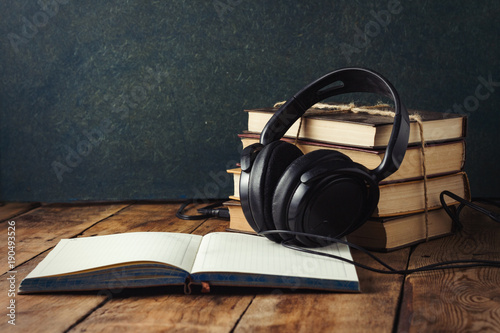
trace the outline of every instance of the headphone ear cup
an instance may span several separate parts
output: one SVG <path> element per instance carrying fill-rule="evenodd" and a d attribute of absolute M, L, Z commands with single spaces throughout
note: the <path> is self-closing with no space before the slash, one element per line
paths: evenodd
<path fill-rule="evenodd" d="M 278 228 L 288 230 L 338 238 L 350 233 L 363 224 L 372 213 L 378 203 L 379 193 L 377 184 L 372 178 L 368 169 L 361 165 L 353 162 L 346 156 L 340 153 L 328 155 L 329 151 L 322 153 L 310 153 L 300 158 L 291 164 L 278 183 L 273 200 L 273 218 Z M 297 236 L 294 241 L 298 244 L 308 246 L 323 246 L 327 244 L 310 237 Z M 316 174 L 312 179 L 306 180 L 310 174 Z"/>
<path fill-rule="evenodd" d="M 276 229 L 272 215 L 272 200 L 277 183 L 289 165 L 295 160 L 303 155 L 300 149 L 289 143 L 282 141 L 276 141 L 264 146 L 255 159 L 249 178 L 248 195 L 249 204 L 255 225 L 254 230 L 257 232 Z M 270 234 L 265 236 L 274 241 L 278 242 L 283 241 L 279 234 Z"/>
<path fill-rule="evenodd" d="M 350 233 L 366 222 L 378 203 L 379 193 L 377 185 L 360 165 L 353 163 L 349 166 L 343 166 L 344 163 L 338 163 L 337 173 L 326 174 L 315 181 L 302 186 L 311 188 L 294 196 L 290 203 L 289 214 L 289 223 L 294 230 L 301 232 L 320 235 L 335 238 L 340 238 Z M 323 246 L 330 243 L 309 237 L 297 236 L 297 241 L 306 246 Z"/>
<path fill-rule="evenodd" d="M 316 150 L 305 155 L 295 160 L 287 169 L 283 174 L 276 186 L 272 202 L 272 212 L 274 224 L 276 225 L 276 229 L 285 230 L 294 230 L 289 227 L 288 219 L 288 205 L 296 189 L 299 185 L 301 176 L 306 172 L 312 168 L 327 161 L 335 161 L 340 160 L 348 162 L 353 162 L 350 158 L 340 152 L 331 150 Z M 285 235 L 281 236 L 289 238 Z"/>

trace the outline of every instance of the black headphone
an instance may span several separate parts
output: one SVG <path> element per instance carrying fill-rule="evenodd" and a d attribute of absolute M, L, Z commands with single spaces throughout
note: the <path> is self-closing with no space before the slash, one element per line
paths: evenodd
<path fill-rule="evenodd" d="M 398 169 L 404 157 L 408 143 L 409 131 L 409 116 L 395 89 L 389 81 L 376 72 L 362 68 L 343 68 L 327 74 L 306 86 L 285 103 L 271 118 L 261 133 L 260 142 L 246 147 L 241 154 L 240 200 L 245 217 L 252 228 L 258 233 L 270 230 L 288 230 L 296 232 L 339 238 L 350 233 L 362 225 L 373 213 L 378 203 L 379 193 L 378 183 Z M 383 160 L 377 168 L 370 170 L 341 153 L 333 150 L 317 150 L 305 155 L 294 145 L 280 140 L 291 126 L 314 104 L 332 96 L 356 92 L 375 93 L 392 99 L 395 106 L 395 114 L 393 127 Z M 297 235 L 292 241 L 299 245 L 310 246 L 326 245 L 311 237 Z M 269 233 L 264 235 L 275 242 L 289 241 L 291 236 L 277 233 Z"/>

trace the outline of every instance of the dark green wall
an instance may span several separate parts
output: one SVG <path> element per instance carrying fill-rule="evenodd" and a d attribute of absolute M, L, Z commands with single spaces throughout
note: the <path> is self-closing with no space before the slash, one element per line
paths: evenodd
<path fill-rule="evenodd" d="M 499 65 L 500 5 L 499 1 L 395 1 L 249 1 L 237 0 L 203 1 L 129 1 L 61 0 L 23 1 L 1 2 L 0 13 L 0 122 L 0 200 L 70 201 L 75 200 L 168 199 L 196 196 L 223 197 L 231 193 L 233 186 L 223 171 L 238 160 L 238 133 L 247 127 L 243 108 L 268 106 L 289 96 L 320 75 L 342 66 L 365 66 L 385 74 L 398 89 L 408 107 L 438 111 L 466 112 L 469 116 L 468 157 L 466 166 L 474 195 L 498 196 L 499 180 L 500 69 Z M 480 98 L 475 97 L 477 87 L 490 80 L 487 87 L 479 88 Z"/>

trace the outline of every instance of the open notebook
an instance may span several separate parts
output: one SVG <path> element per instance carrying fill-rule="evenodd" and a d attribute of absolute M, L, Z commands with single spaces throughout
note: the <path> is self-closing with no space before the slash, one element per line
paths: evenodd
<path fill-rule="evenodd" d="M 62 239 L 56 246 L 21 283 L 19 289 L 19 293 L 89 290 L 174 285 L 186 285 L 207 283 L 211 285 L 275 287 L 292 288 L 308 288 L 330 290 L 359 291 L 359 284 L 355 268 L 350 264 L 337 260 L 313 255 L 289 249 L 258 236 L 234 233 L 212 233 L 205 236 L 178 233 L 156 232 L 139 232 L 70 239 Z M 333 244 L 316 250 L 352 259 L 348 247 L 341 244 Z"/>

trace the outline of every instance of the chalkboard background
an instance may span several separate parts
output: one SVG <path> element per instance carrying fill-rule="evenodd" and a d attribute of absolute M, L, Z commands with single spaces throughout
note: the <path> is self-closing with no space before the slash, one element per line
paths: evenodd
<path fill-rule="evenodd" d="M 364 66 L 382 73 L 397 87 L 408 108 L 469 114 L 466 170 L 469 175 L 473 195 L 498 196 L 499 180 L 500 68 L 499 64 L 500 6 L 498 1 L 314 1 L 246 1 L 242 0 L 176 1 L 17 0 L 0 3 L 0 122 L 0 201 L 45 201 L 157 199 L 176 199 L 188 197 L 224 197 L 232 193 L 232 181 L 224 172 L 238 160 L 240 147 L 237 134 L 246 128 L 245 108 L 264 107 L 285 99 L 309 82 L 334 69 L 345 66 Z"/>

